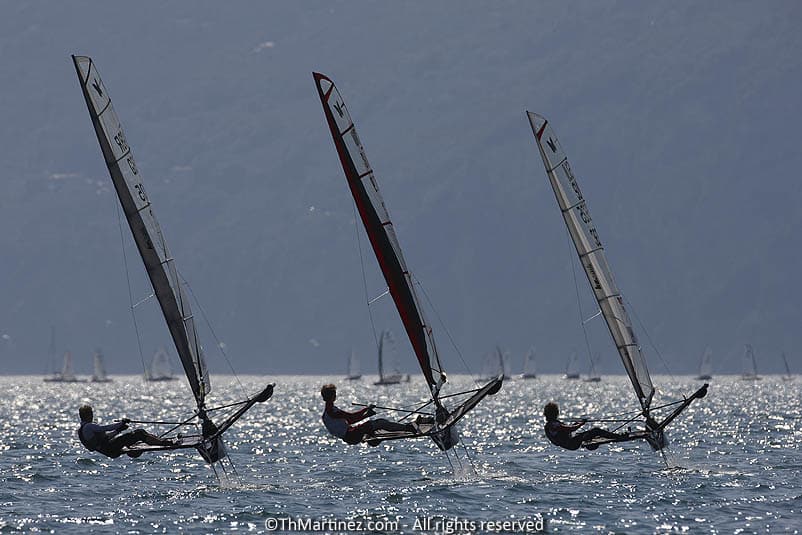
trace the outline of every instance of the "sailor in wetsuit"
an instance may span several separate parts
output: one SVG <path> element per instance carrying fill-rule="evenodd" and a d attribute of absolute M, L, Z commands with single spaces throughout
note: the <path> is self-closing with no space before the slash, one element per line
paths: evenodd
<path fill-rule="evenodd" d="M 587 431 L 575 434 L 572 433 L 587 423 L 587 420 L 583 420 L 571 425 L 567 425 L 558 420 L 559 412 L 559 408 L 556 403 L 550 402 L 544 406 L 544 415 L 546 419 L 545 429 L 545 433 L 547 437 L 553 444 L 569 450 L 576 450 L 583 446 L 584 442 L 600 437 L 606 438 L 614 440 L 625 439 L 628 435 L 615 433 L 599 428 L 593 428 Z M 590 450 L 598 448 L 598 444 L 591 444 L 586 446 Z"/>
<path fill-rule="evenodd" d="M 140 442 L 150 445 L 167 446 L 175 445 L 171 440 L 162 439 L 141 429 L 126 433 L 120 433 L 128 428 L 129 419 L 124 419 L 116 424 L 100 425 L 93 422 L 93 408 L 89 405 L 84 405 L 79 408 L 79 415 L 81 419 L 81 423 L 78 433 L 79 440 L 89 451 L 96 451 L 111 458 L 117 458 L 123 453 L 122 449 Z M 137 457 L 142 454 L 141 450 L 127 453 L 131 457 Z"/>
<path fill-rule="evenodd" d="M 336 386 L 332 384 L 326 384 L 321 389 L 321 394 L 325 402 L 325 407 L 322 417 L 323 422 L 327 430 L 333 435 L 352 445 L 360 443 L 365 436 L 370 435 L 377 430 L 417 432 L 416 426 L 410 424 L 403 424 L 383 419 L 368 420 L 358 425 L 352 425 L 366 418 L 376 414 L 372 405 L 358 411 L 349 413 L 340 409 L 333 404 L 336 398 Z M 378 445 L 380 441 L 369 440 L 368 444 L 374 446 Z"/>

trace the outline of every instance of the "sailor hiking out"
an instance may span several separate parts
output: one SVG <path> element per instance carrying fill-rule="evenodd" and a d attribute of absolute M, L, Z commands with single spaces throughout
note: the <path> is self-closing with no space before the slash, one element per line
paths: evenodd
<path fill-rule="evenodd" d="M 361 423 L 357 423 L 371 416 L 375 415 L 374 406 L 370 405 L 358 411 L 348 412 L 338 408 L 334 404 L 336 397 L 336 386 L 332 384 L 326 384 L 321 389 L 321 395 L 326 403 L 322 418 L 325 428 L 333 435 L 352 445 L 358 444 L 368 437 L 367 443 L 375 447 L 380 441 L 370 440 L 370 436 L 377 430 L 410 432 L 414 434 L 418 431 L 413 424 L 403 424 L 383 419 L 368 420 Z"/>
<path fill-rule="evenodd" d="M 132 457 L 139 457 L 143 451 L 136 451 L 124 452 L 124 449 L 138 443 L 157 446 L 170 446 L 174 445 L 173 441 L 160 438 L 141 429 L 137 429 L 127 433 L 123 433 L 128 427 L 130 420 L 124 419 L 116 423 L 105 425 L 100 425 L 93 422 L 93 408 L 89 405 L 84 405 L 79 408 L 79 414 L 81 422 L 78 432 L 79 439 L 86 449 L 90 451 L 96 451 L 110 458 L 116 458 L 125 453 Z"/>
<path fill-rule="evenodd" d="M 598 448 L 599 444 L 589 443 L 592 439 L 601 437 L 613 441 L 621 441 L 630 439 L 627 434 L 618 434 L 597 427 L 583 432 L 574 434 L 574 432 L 587 423 L 587 420 L 581 420 L 573 424 L 565 424 L 558 419 L 559 413 L 559 408 L 556 403 L 550 402 L 544 406 L 544 415 L 546 419 L 545 430 L 546 437 L 555 445 L 570 450 L 576 450 L 583 446 L 592 450 Z"/>

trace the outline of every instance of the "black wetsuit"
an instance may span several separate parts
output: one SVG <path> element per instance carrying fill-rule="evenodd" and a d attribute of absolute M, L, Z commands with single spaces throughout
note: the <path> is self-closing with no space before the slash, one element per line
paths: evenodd
<path fill-rule="evenodd" d="M 581 426 L 578 425 L 568 426 L 557 420 L 553 420 L 545 423 L 545 433 L 547 437 L 553 444 L 566 449 L 573 450 L 577 450 L 586 442 L 599 437 L 614 439 L 619 439 L 623 436 L 600 428 L 593 428 L 584 432 L 573 434 L 573 432 Z"/>
<path fill-rule="evenodd" d="M 91 451 L 96 451 L 110 458 L 116 458 L 123 454 L 122 449 L 130 446 L 138 442 L 144 442 L 148 434 L 142 429 L 138 429 L 132 432 L 120 434 L 128 425 L 122 422 L 103 426 L 90 422 L 82 422 L 78 432 L 79 439 L 86 448 Z"/>

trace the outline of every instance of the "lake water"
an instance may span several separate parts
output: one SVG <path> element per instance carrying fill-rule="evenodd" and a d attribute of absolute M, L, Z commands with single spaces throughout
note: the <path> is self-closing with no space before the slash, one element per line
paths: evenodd
<path fill-rule="evenodd" d="M 460 423 L 466 451 L 450 460 L 428 440 L 396 441 L 376 447 L 346 445 L 327 435 L 321 424 L 320 385 L 331 380 L 339 384 L 338 406 L 348 410 L 352 401 L 404 407 L 424 398 L 425 387 L 420 379 L 393 387 L 372 387 L 372 377 L 351 383 L 339 377 L 215 377 L 211 403 L 226 402 L 260 390 L 267 381 L 276 383 L 275 395 L 267 404 L 255 407 L 225 435 L 235 472 L 219 480 L 195 451 L 110 459 L 84 450 L 77 439 L 77 406 L 90 401 L 100 423 L 123 417 L 146 420 L 174 420 L 191 414 L 190 392 L 184 381 L 148 384 L 131 375 L 106 384 L 44 384 L 39 377 L 0 377 L 0 533 L 19 531 L 157 533 L 264 532 L 275 525 L 285 530 L 338 532 L 359 527 L 390 532 L 423 533 L 477 532 L 506 527 L 508 532 L 532 531 L 544 523 L 547 532 L 709 533 L 798 532 L 802 526 L 802 450 L 800 378 L 785 382 L 775 375 L 750 383 L 731 377 L 714 377 L 707 397 L 693 404 L 669 429 L 672 445 L 666 459 L 642 443 L 605 446 L 596 451 L 565 451 L 550 445 L 543 435 L 541 411 L 546 401 L 558 401 L 565 415 L 611 417 L 634 409 L 636 401 L 625 377 L 606 377 L 596 385 L 552 377 L 507 381 L 499 394 L 486 400 Z M 701 384 L 689 377 L 654 377 L 660 388 L 656 403 L 692 393 Z M 467 377 L 455 377 L 455 386 L 470 384 Z M 519 521 L 505 526 L 479 522 Z"/>

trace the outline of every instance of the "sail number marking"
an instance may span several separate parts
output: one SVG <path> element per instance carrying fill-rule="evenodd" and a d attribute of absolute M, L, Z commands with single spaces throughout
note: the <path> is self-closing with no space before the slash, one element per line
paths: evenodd
<path fill-rule="evenodd" d="M 587 228 L 588 233 L 592 236 L 596 247 L 603 247 L 595 227 L 592 223 L 592 219 L 590 215 L 585 202 L 581 202 L 577 207 L 577 210 L 580 218 Z M 578 201 L 584 201 L 584 198 L 569 165 L 566 159 L 561 166 L 567 177 L 572 189 L 576 196 Z"/>
<path fill-rule="evenodd" d="M 128 145 L 124 134 L 122 130 L 119 130 L 113 138 L 115 142 L 118 146 L 122 154 L 127 153 L 130 149 Z"/>
<path fill-rule="evenodd" d="M 139 198 L 144 202 L 147 202 L 147 197 L 142 184 L 138 183 L 134 185 L 134 189 L 135 189 L 137 193 Z"/>
<path fill-rule="evenodd" d="M 132 155 L 129 155 L 126 159 L 127 162 L 131 170 L 134 175 L 138 175 L 138 169 L 135 163 Z M 141 197 L 145 194 L 142 192 L 140 192 L 140 197 Z M 143 200 L 147 200 L 144 197 Z"/>
<path fill-rule="evenodd" d="M 127 143 L 125 136 L 122 130 L 119 130 L 115 136 L 113 136 L 113 140 L 118 146 L 122 154 L 129 153 L 126 158 L 126 162 L 134 175 L 138 175 L 138 169 L 136 165 L 132 155 L 130 154 L 130 148 Z M 144 197 L 143 200 L 147 200 Z M 140 193 L 140 198 L 142 195 Z"/>

